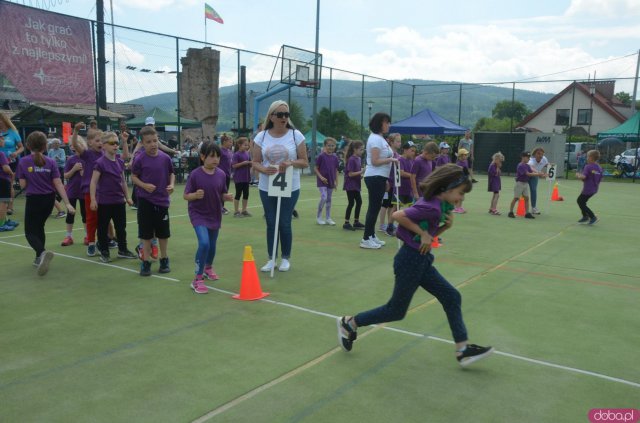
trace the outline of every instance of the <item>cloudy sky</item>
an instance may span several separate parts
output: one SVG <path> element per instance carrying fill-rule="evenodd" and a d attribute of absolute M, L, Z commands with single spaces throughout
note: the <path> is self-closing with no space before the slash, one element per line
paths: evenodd
<path fill-rule="evenodd" d="M 560 79 L 615 78 L 633 78 L 636 70 L 637 53 L 640 48 L 640 0 L 542 0 L 526 3 L 509 0 L 454 0 L 436 2 L 411 0 L 382 1 L 378 0 L 320 0 L 320 50 L 324 58 L 324 65 L 383 78 L 400 80 L 413 78 L 469 82 L 497 82 Z M 277 54 L 282 44 L 313 50 L 315 45 L 316 2 L 312 0 L 208 0 L 209 4 L 223 17 L 224 25 L 208 20 L 208 42 L 259 52 Z M 204 2 L 193 0 L 113 0 L 115 24 L 204 41 Z M 175 68 L 175 41 L 116 29 L 116 60 L 119 85 L 127 86 L 122 95 L 134 97 L 133 92 L 170 91 L 164 88 L 170 77 L 145 75 L 141 77 L 125 70 L 127 65 L 167 70 Z M 57 0 L 58 5 L 50 10 L 85 18 L 95 18 L 95 4 L 85 0 Z M 250 82 L 269 78 L 275 63 L 244 55 L 242 61 L 248 68 Z M 221 86 L 236 82 L 237 55 L 223 50 L 221 61 Z M 617 90 L 632 91 L 633 81 L 619 81 Z M 105 0 L 106 18 L 110 19 L 109 0 Z M 183 42 L 181 49 L 191 46 Z"/>

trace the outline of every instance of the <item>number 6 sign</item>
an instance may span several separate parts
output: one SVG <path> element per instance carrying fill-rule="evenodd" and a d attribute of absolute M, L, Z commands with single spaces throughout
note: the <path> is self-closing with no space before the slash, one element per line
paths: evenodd
<path fill-rule="evenodd" d="M 293 168 L 292 166 L 289 166 L 284 173 L 277 173 L 269 176 L 268 189 L 268 196 L 277 197 L 291 197 L 292 188 Z"/>
<path fill-rule="evenodd" d="M 550 164 L 548 167 L 548 172 L 547 170 L 548 178 L 551 181 L 555 181 L 556 177 L 556 164 Z"/>

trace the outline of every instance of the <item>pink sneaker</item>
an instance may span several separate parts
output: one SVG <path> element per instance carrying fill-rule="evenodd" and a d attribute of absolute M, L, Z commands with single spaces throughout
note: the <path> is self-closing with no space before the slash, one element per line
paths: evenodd
<path fill-rule="evenodd" d="M 72 237 L 66 236 L 63 240 L 61 244 L 61 246 L 69 246 L 73 244 L 73 239 Z"/>
<path fill-rule="evenodd" d="M 453 213 L 457 213 L 462 214 L 460 213 L 465 213 L 465 210 L 461 207 L 455 207 L 452 211 Z"/>
<path fill-rule="evenodd" d="M 196 278 L 192 281 L 191 285 L 191 289 L 195 292 L 193 293 L 202 294 L 206 294 L 208 293 L 208 289 L 204 283 L 202 277 L 197 277 L 196 275 Z"/>
<path fill-rule="evenodd" d="M 205 277 L 209 280 L 214 281 L 219 279 L 219 277 L 215 272 L 211 266 L 206 266 L 204 270 L 204 277 Z"/>

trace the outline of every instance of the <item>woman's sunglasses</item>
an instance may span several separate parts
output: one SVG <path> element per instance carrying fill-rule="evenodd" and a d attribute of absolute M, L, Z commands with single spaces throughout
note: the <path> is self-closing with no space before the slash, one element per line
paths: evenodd
<path fill-rule="evenodd" d="M 282 118 L 288 118 L 290 117 L 290 113 L 288 112 L 273 112 L 271 115 L 281 119 Z"/>

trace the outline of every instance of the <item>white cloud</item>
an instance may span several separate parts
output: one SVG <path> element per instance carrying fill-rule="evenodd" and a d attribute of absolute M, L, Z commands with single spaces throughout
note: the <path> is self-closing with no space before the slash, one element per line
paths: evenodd
<path fill-rule="evenodd" d="M 619 17 L 640 16 L 640 2 L 636 0 L 572 0 L 570 5 L 565 13 L 566 16 L 571 16 L 582 15 L 614 18 Z"/>
<path fill-rule="evenodd" d="M 191 7 L 197 5 L 202 5 L 204 14 L 204 3 L 200 0 L 125 0 L 116 0 L 114 6 L 117 10 L 125 9 L 129 7 L 139 9 L 157 11 L 165 8 L 176 7 Z"/>

